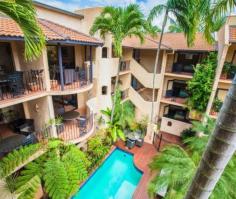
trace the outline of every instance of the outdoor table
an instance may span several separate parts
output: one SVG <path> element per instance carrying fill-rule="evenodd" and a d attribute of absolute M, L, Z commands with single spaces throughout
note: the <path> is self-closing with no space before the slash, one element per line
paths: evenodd
<path fill-rule="evenodd" d="M 80 114 L 78 111 L 72 110 L 73 111 L 64 112 L 66 113 L 62 114 L 63 120 L 68 121 L 70 121 L 75 120 L 79 118 Z"/>

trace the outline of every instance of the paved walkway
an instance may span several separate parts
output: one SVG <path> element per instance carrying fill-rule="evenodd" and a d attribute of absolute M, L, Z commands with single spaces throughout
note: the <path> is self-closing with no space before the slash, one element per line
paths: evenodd
<path fill-rule="evenodd" d="M 148 183 L 154 175 L 154 173 L 151 173 L 150 169 L 149 169 L 148 165 L 151 161 L 153 157 L 157 154 L 157 151 L 153 145 L 145 143 L 144 144 L 142 147 L 134 147 L 134 148 L 130 150 L 125 146 L 124 142 L 120 141 L 116 143 L 116 146 L 133 154 L 134 156 L 134 163 L 143 173 L 143 175 L 134 194 L 133 199 L 149 199 L 147 191 L 147 187 Z"/>

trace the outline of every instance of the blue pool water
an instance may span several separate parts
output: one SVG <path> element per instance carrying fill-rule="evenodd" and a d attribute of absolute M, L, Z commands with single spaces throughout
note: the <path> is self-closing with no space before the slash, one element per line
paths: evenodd
<path fill-rule="evenodd" d="M 115 149 L 109 157 L 105 161 L 88 180 L 80 189 L 77 194 L 72 199 L 131 199 L 136 187 L 139 182 L 142 175 L 140 171 L 136 169 L 133 163 L 133 156 L 130 154 L 123 151 L 119 149 Z"/>

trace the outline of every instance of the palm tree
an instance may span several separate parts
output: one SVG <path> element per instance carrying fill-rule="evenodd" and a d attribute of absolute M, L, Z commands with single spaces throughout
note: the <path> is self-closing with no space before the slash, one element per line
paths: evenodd
<path fill-rule="evenodd" d="M 148 19 L 150 22 L 152 21 L 158 16 L 164 13 L 164 19 L 163 19 L 161 31 L 158 44 L 157 53 L 155 61 L 154 69 L 153 74 L 153 85 L 152 102 L 151 117 L 151 121 L 154 122 L 154 112 L 155 90 L 155 82 L 157 69 L 157 65 L 159 60 L 162 41 L 163 35 L 167 22 L 169 16 L 171 15 L 175 17 L 177 22 L 183 31 L 187 38 L 187 41 L 188 45 L 192 45 L 194 40 L 196 31 L 198 29 L 196 28 L 198 21 L 194 19 L 196 19 L 195 14 L 198 14 L 195 11 L 197 3 L 196 1 L 186 0 L 168 0 L 165 4 L 161 4 L 154 6 L 150 12 Z"/>
<path fill-rule="evenodd" d="M 24 35 L 25 45 L 25 57 L 27 60 L 31 60 L 35 58 L 39 57 L 45 44 L 45 38 L 38 24 L 36 17 L 36 12 L 33 6 L 32 1 L 33 0 L 19 0 L 15 1 L 3 0 L 0 3 L 0 13 L 2 13 L 13 19 L 19 26 L 21 29 Z"/>
<path fill-rule="evenodd" d="M 218 117 L 214 131 L 210 139 L 206 149 L 204 153 L 199 167 L 193 180 L 191 185 L 185 198 L 188 199 L 196 197 L 201 198 L 209 198 L 214 188 L 221 176 L 225 168 L 233 155 L 235 151 L 236 129 L 235 125 L 236 121 L 236 116 L 234 115 L 236 91 L 236 78 L 234 78 L 232 85 L 225 100 L 222 108 Z"/>
<path fill-rule="evenodd" d="M 212 120 L 208 118 L 209 126 L 205 126 L 200 122 L 196 122 L 194 125 L 194 130 L 199 131 L 205 131 L 204 136 L 194 136 L 190 138 L 186 138 L 184 142 L 187 148 L 185 149 L 179 146 L 175 145 L 164 148 L 161 154 L 155 157 L 150 165 L 150 169 L 159 171 L 159 174 L 150 182 L 148 192 L 153 196 L 157 192 L 161 191 L 162 189 L 167 188 L 167 193 L 165 197 L 167 199 L 172 198 L 179 199 L 183 198 L 195 173 L 200 160 L 202 154 L 209 138 L 209 131 L 212 126 Z M 234 156 L 225 170 L 222 176 L 214 190 L 210 198 L 212 199 L 225 198 L 231 199 L 235 198 L 234 186 L 236 182 L 235 178 L 236 176 L 235 166 L 236 164 L 236 156 Z"/>
<path fill-rule="evenodd" d="M 119 58 L 119 62 L 116 79 L 115 84 L 115 93 L 117 89 L 120 70 L 120 66 L 122 57 L 122 42 L 124 38 L 128 37 L 135 36 L 139 38 L 142 43 L 144 39 L 145 28 L 147 28 L 147 24 L 141 11 L 137 4 L 131 4 L 126 7 L 105 7 L 103 11 L 95 20 L 92 27 L 91 26 L 90 33 L 93 35 L 99 31 L 102 38 L 104 38 L 106 34 L 111 34 L 113 39 L 114 51 L 115 56 Z M 116 96 L 113 102 L 111 116 L 111 121 L 113 121 L 115 105 L 116 103 Z"/>
<path fill-rule="evenodd" d="M 132 103 L 128 101 L 127 101 L 123 103 L 122 104 L 121 93 L 118 87 L 116 94 L 115 92 L 114 98 L 116 98 L 116 102 L 114 112 L 114 116 L 112 122 L 111 119 L 111 115 L 112 111 L 108 108 L 106 110 L 102 110 L 101 113 L 108 118 L 108 123 L 107 121 L 108 127 L 107 131 L 108 129 L 109 134 L 113 140 L 113 142 L 117 141 L 118 138 L 125 140 L 124 129 L 132 123 L 134 119 L 134 107 Z"/>
<path fill-rule="evenodd" d="M 173 33 L 178 33 L 183 32 L 183 30 L 180 26 L 173 18 L 169 17 L 169 23 L 170 23 L 168 27 L 168 32 Z"/>
<path fill-rule="evenodd" d="M 75 146 L 73 145 L 68 145 L 58 140 L 54 140 L 47 143 L 46 146 L 42 143 L 26 146 L 9 154 L 2 159 L 0 166 L 1 175 L 0 182 L 0 187 L 1 195 L 6 199 L 18 198 L 21 199 L 29 199 L 33 198 L 40 187 L 42 186 L 45 196 L 48 196 L 53 199 L 60 198 L 70 198 L 78 189 L 78 184 L 86 178 L 88 174 L 87 170 L 90 165 L 90 163 L 84 153 Z M 14 174 L 8 175 L 22 162 L 23 158 L 30 157 L 42 147 L 46 147 L 47 149 L 45 153 L 26 165 L 20 172 L 20 176 L 15 176 Z"/>

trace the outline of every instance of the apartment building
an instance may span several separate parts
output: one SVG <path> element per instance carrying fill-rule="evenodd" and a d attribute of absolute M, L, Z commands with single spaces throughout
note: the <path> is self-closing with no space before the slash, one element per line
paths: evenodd
<path fill-rule="evenodd" d="M 0 139 L 0 150 L 1 156 L 22 145 L 26 145 L 44 137 L 58 137 L 64 140 L 74 143 L 80 143 L 86 140 L 94 131 L 94 116 L 96 113 L 94 106 L 94 97 L 96 93 L 94 90 L 94 72 L 97 49 L 102 46 L 103 42 L 80 31 L 82 25 L 83 15 L 68 12 L 39 3 L 35 2 L 35 6 L 37 11 L 39 24 L 43 31 L 46 37 L 47 44 L 40 57 L 33 61 L 25 61 L 24 56 L 24 40 L 22 32 L 14 21 L 4 16 L 0 16 Z M 59 117 L 62 116 L 62 124 L 48 128 L 50 119 Z"/>
<path fill-rule="evenodd" d="M 24 40 L 22 32 L 12 20 L 4 16 L 0 16 L 0 144 L 0 151 L 2 155 L 21 145 L 31 143 L 46 136 L 57 137 L 76 144 L 83 143 L 95 132 L 96 115 L 100 115 L 100 111 L 112 105 L 111 97 L 114 92 L 114 85 L 118 67 L 121 69 L 119 84 L 124 102 L 129 99 L 135 106 L 136 119 L 140 120 L 146 117 L 150 120 L 152 104 L 152 90 L 153 72 L 158 42 L 158 35 L 155 39 L 147 36 L 143 45 L 136 37 L 126 38 L 123 42 L 123 53 L 122 64 L 118 66 L 118 58 L 114 57 L 112 47 L 112 36 L 108 35 L 102 40 L 98 34 L 93 37 L 89 36 L 89 30 L 94 20 L 101 12 L 103 8 L 97 7 L 78 10 L 73 13 L 58 9 L 41 3 L 35 2 L 39 23 L 47 39 L 47 45 L 38 59 L 31 62 L 24 61 Z M 154 129 L 155 125 L 149 124 L 145 141 L 151 143 L 153 142 L 154 132 L 162 132 L 178 137 L 183 130 L 191 127 L 191 118 L 185 103 L 188 94 L 186 90 L 187 81 L 193 77 L 193 67 L 207 56 L 209 52 L 218 50 L 218 65 L 211 98 L 208 104 L 207 113 L 216 118 L 217 114 L 213 110 L 213 105 L 216 98 L 223 101 L 226 93 L 231 83 L 232 74 L 222 75 L 224 62 L 236 63 L 234 43 L 236 39 L 236 17 L 229 17 L 226 24 L 218 33 L 218 46 L 208 44 L 200 33 L 197 34 L 194 46 L 188 47 L 184 35 L 180 33 L 168 33 L 164 34 L 161 50 L 161 54 L 156 73 L 154 114 L 158 123 L 158 130 Z M 47 129 L 45 125 L 50 119 L 62 116 L 62 125 Z"/>

